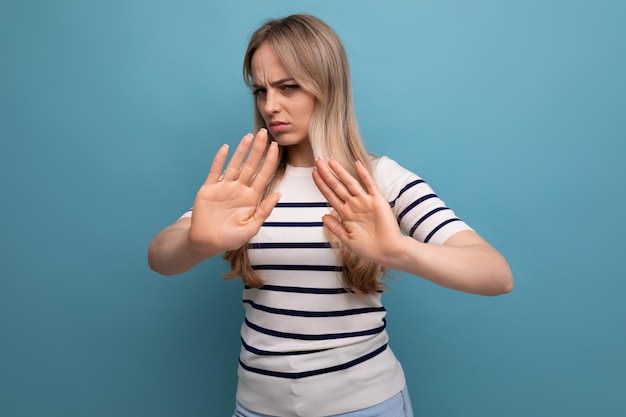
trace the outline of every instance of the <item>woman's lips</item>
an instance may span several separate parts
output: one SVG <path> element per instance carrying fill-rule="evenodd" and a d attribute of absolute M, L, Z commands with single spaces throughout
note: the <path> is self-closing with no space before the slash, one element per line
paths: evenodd
<path fill-rule="evenodd" d="M 281 133 L 285 131 L 288 127 L 288 123 L 282 122 L 273 122 L 271 123 L 270 124 L 270 131 L 273 133 Z"/>

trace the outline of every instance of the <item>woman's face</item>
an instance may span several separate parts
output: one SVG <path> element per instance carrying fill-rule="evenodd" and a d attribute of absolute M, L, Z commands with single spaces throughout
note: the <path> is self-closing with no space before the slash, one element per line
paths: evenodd
<path fill-rule="evenodd" d="M 253 54 L 251 64 L 253 83 L 253 90 L 256 100 L 257 109 L 263 118 L 267 127 L 276 141 L 282 146 L 289 146 L 289 163 L 298 166 L 310 166 L 314 164 L 313 153 L 309 141 L 309 125 L 315 102 L 314 96 L 310 93 L 303 90 L 286 70 L 269 43 L 263 43 Z"/>

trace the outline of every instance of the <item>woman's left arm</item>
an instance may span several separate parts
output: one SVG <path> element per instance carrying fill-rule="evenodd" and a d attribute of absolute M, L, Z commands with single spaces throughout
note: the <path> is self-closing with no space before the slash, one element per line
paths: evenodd
<path fill-rule="evenodd" d="M 458 232 L 449 237 L 442 245 L 423 243 L 403 234 L 400 229 L 391 208 L 366 168 L 360 163 L 356 162 L 356 168 L 365 188 L 335 160 L 331 159 L 327 164 L 318 158 L 313 174 L 314 182 L 336 211 L 337 217 L 330 215 L 324 216 L 323 221 L 330 231 L 338 237 L 341 242 L 357 255 L 391 269 L 407 272 L 427 279 L 441 286 L 465 292 L 484 295 L 497 295 L 510 292 L 513 287 L 513 277 L 507 261 L 500 253 L 474 231 L 466 230 Z"/>

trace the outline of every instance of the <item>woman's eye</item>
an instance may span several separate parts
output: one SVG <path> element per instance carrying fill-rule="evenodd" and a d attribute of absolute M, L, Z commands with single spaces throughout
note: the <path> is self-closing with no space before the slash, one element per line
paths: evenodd
<path fill-rule="evenodd" d="M 295 84 L 290 84 L 282 86 L 282 90 L 286 92 L 291 92 L 297 90 L 299 87 L 299 85 Z"/>
<path fill-rule="evenodd" d="M 263 94 L 267 91 L 266 90 L 262 88 L 258 88 L 253 90 L 253 94 L 254 96 L 258 96 Z"/>

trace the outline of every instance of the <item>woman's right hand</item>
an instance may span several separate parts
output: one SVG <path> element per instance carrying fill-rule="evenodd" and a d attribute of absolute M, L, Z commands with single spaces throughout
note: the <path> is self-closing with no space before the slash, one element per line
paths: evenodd
<path fill-rule="evenodd" d="M 250 240 L 259 230 L 264 220 L 268 217 L 280 198 L 280 193 L 269 194 L 261 201 L 262 194 L 273 175 L 278 162 L 278 146 L 275 141 L 267 148 L 268 133 L 262 128 L 254 137 L 251 133 L 243 137 L 229 162 L 224 169 L 228 154 L 228 145 L 223 145 L 214 157 L 208 176 L 196 195 L 188 237 L 192 249 L 201 257 L 210 257 L 225 251 L 237 249 Z"/>
<path fill-rule="evenodd" d="M 203 260 L 242 246 L 255 235 L 278 201 L 280 195 L 276 193 L 268 195 L 261 202 L 261 197 L 275 170 L 278 159 L 278 145 L 274 142 L 267 148 L 267 131 L 262 129 L 253 137 L 250 133 L 242 139 L 225 169 L 224 168 L 228 155 L 228 146 L 222 146 L 214 157 L 208 177 L 198 192 L 194 204 L 192 216 L 183 218 L 159 232 L 152 241 L 148 250 L 148 262 L 151 269 L 164 275 L 175 275 L 189 270 Z"/>

